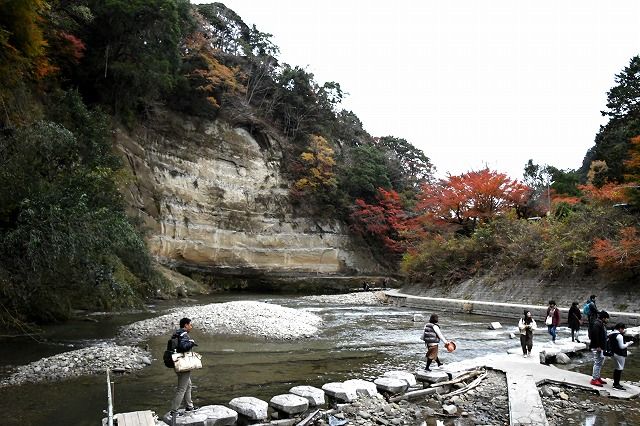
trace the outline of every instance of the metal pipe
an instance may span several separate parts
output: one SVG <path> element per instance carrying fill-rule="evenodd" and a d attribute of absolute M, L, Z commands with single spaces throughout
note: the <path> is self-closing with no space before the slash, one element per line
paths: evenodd
<path fill-rule="evenodd" d="M 107 378 L 107 386 L 108 408 L 108 426 L 113 426 L 113 404 L 112 399 L 111 384 L 110 380 L 109 369 L 106 370 Z"/>

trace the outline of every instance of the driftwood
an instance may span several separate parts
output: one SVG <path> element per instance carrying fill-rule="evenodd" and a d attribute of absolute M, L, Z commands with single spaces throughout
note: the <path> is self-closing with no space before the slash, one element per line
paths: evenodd
<path fill-rule="evenodd" d="M 483 379 L 487 376 L 487 372 L 485 371 L 482 375 L 477 378 L 472 382 L 463 388 L 461 388 L 457 390 L 444 395 L 442 395 L 442 398 L 452 397 L 453 396 L 464 393 L 471 389 L 472 389 L 480 384 Z"/>
<path fill-rule="evenodd" d="M 319 413 L 321 411 L 319 410 L 320 409 L 316 410 L 310 414 L 304 419 L 295 425 L 298 426 L 306 426 L 312 422 Z"/>
<path fill-rule="evenodd" d="M 484 370 L 474 370 L 469 372 L 468 372 L 454 379 L 448 381 L 440 382 L 431 385 L 433 388 L 457 383 L 479 375 L 483 373 Z"/>
<path fill-rule="evenodd" d="M 429 395 L 434 393 L 438 390 L 432 387 L 430 388 L 424 389 L 405 393 L 405 394 L 389 398 L 388 401 L 391 402 L 395 402 L 403 400 L 409 400 L 417 398 L 425 395 Z"/>

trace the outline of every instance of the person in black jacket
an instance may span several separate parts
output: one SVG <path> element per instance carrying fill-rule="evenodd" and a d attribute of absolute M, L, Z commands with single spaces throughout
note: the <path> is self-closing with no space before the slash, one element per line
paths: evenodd
<path fill-rule="evenodd" d="M 613 360 L 615 364 L 614 371 L 614 381 L 613 388 L 620 390 L 626 390 L 620 383 L 622 372 L 624 368 L 626 358 L 628 354 L 627 347 L 633 344 L 634 341 L 624 342 L 624 336 L 626 328 L 625 323 L 617 323 L 614 328 L 614 332 L 609 337 L 609 341 L 612 342 L 610 349 L 613 353 Z"/>
<path fill-rule="evenodd" d="M 191 379 L 191 371 L 187 371 L 183 372 L 176 372 L 178 379 L 178 383 L 175 396 L 172 403 L 171 414 L 176 413 L 182 403 L 184 398 L 186 405 L 185 411 L 191 411 L 196 409 L 192 402 L 191 393 L 192 384 Z M 180 321 L 180 328 L 173 334 L 179 338 L 177 352 L 183 353 L 190 351 L 193 347 L 197 345 L 194 340 L 190 338 L 189 333 L 193 327 L 189 318 L 182 318 Z"/>
<path fill-rule="evenodd" d="M 568 315 L 568 324 L 571 330 L 572 341 L 581 342 L 578 338 L 578 334 L 580 329 L 582 314 L 578 306 L 578 302 L 573 302 L 569 310 Z"/>
<path fill-rule="evenodd" d="M 593 367 L 591 385 L 602 387 L 606 382 L 601 379 L 601 369 L 605 358 L 604 353 L 606 348 L 607 338 L 606 324 L 609 319 L 609 314 L 603 310 L 599 312 L 598 317 L 590 328 L 590 348 L 594 355 L 594 363 Z"/>

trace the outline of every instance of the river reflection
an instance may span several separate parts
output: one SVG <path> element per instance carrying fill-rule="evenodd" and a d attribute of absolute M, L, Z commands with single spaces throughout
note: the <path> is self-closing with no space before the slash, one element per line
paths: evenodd
<path fill-rule="evenodd" d="M 412 322 L 414 313 L 430 314 L 423 311 L 385 306 L 325 304 L 299 297 L 249 294 L 225 294 L 192 300 L 188 305 L 236 300 L 259 300 L 314 312 L 323 318 L 324 325 L 317 338 L 279 342 L 240 336 L 213 336 L 199 333 L 197 322 L 192 334 L 199 344 L 198 351 L 203 354 L 204 368 L 193 373 L 194 390 L 193 394 L 196 405 L 223 404 L 237 396 L 253 396 L 267 400 L 295 385 L 320 386 L 325 383 L 353 378 L 371 379 L 390 369 L 414 370 L 424 366 L 424 348 L 420 338 L 423 322 Z M 105 376 L 74 379 L 56 383 L 32 384 L 0 389 L 0 407 L 5 414 L 2 425 L 98 425 L 106 407 Z M 152 311 L 94 317 L 98 322 L 78 322 L 47 328 L 41 342 L 25 339 L 0 346 L 0 375 L 7 376 L 11 364 L 25 363 L 46 356 L 114 338 L 120 326 L 142 319 L 160 315 L 181 301 L 162 303 L 151 307 Z M 115 377 L 115 413 L 150 409 L 161 415 L 168 410 L 176 382 L 175 374 L 164 366 L 160 358 L 168 336 L 158 336 L 147 341 L 155 360 L 150 367 L 130 375 Z M 509 332 L 515 332 L 516 318 L 512 321 L 474 315 L 440 313 L 440 324 L 446 337 L 456 341 L 458 349 L 454 354 L 443 353 L 442 359 L 445 363 L 496 352 L 503 352 L 520 343 L 509 338 Z M 507 328 L 495 331 L 486 329 L 490 321 L 501 321 Z M 624 373 L 624 380 L 638 380 L 636 368 Z M 545 340 L 547 336 L 541 331 L 534 339 Z"/>

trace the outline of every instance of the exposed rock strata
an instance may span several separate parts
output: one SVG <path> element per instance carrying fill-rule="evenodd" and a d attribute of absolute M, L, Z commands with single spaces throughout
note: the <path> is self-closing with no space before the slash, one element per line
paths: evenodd
<path fill-rule="evenodd" d="M 290 183 L 281 173 L 282 152 L 278 140 L 264 133 L 252 133 L 241 127 L 234 127 L 222 121 L 203 123 L 168 115 L 163 123 L 155 122 L 148 128 L 131 133 L 118 132 L 116 136 L 117 145 L 126 159 L 133 181 L 125 193 L 133 211 L 140 216 L 151 230 L 148 247 L 163 263 L 173 266 L 242 275 L 252 272 L 266 275 L 367 273 L 376 272 L 379 268 L 364 249 L 354 244 L 344 224 L 337 221 L 320 222 L 310 217 L 294 217 L 289 194 Z"/>

